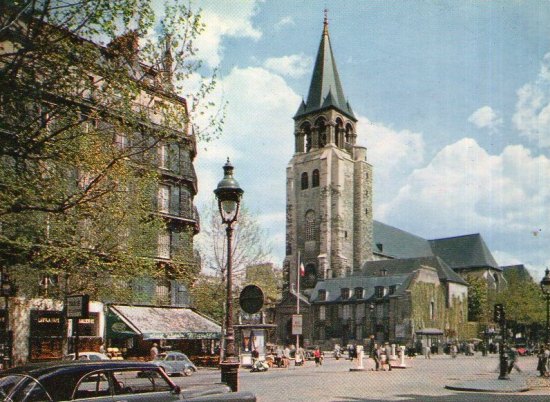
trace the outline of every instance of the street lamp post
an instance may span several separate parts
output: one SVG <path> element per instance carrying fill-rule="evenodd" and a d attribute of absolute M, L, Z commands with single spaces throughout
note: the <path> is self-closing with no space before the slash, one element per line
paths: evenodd
<path fill-rule="evenodd" d="M 376 333 L 375 322 L 374 311 L 375 307 L 373 303 L 370 303 L 368 307 L 370 312 L 371 328 L 371 334 L 374 335 L 374 339 L 376 339 Z"/>
<path fill-rule="evenodd" d="M 218 208 L 223 222 L 226 226 L 227 244 L 227 258 L 226 279 L 227 285 L 225 327 L 225 348 L 224 361 L 220 362 L 221 370 L 221 381 L 226 383 L 234 392 L 238 391 L 238 377 L 239 361 L 235 354 L 235 339 L 233 325 L 232 284 L 232 239 L 233 229 L 232 225 L 237 221 L 241 198 L 244 191 L 240 188 L 238 183 L 233 176 L 233 168 L 228 157 L 227 162 L 223 167 L 224 175 L 214 192 L 218 201 Z"/>
<path fill-rule="evenodd" d="M 546 299 L 546 323 L 545 338 L 545 342 L 547 345 L 550 341 L 550 271 L 547 267 L 545 274 L 540 283 L 541 289 Z"/>
<path fill-rule="evenodd" d="M 11 367 L 12 347 L 12 339 L 11 332 L 9 329 L 9 297 L 14 296 L 15 292 L 15 287 L 9 278 L 8 274 L 2 269 L 0 272 L 0 296 L 4 298 L 4 307 L 5 311 L 4 318 L 4 334 L 3 338 L 4 344 L 3 356 L 3 360 L 2 364 L 4 369 Z"/>

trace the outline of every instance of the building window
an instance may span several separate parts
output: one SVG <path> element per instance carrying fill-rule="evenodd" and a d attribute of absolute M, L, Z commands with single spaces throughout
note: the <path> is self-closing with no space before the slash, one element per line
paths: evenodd
<path fill-rule="evenodd" d="M 342 288 L 341 291 L 341 297 L 344 301 L 345 300 L 349 299 L 349 288 Z"/>
<path fill-rule="evenodd" d="M 326 306 L 320 306 L 319 309 L 319 320 L 326 320 Z"/>
<path fill-rule="evenodd" d="M 355 317 L 357 322 L 361 321 L 365 316 L 365 305 L 363 304 L 359 304 L 356 306 Z"/>
<path fill-rule="evenodd" d="M 356 287 L 354 290 L 354 295 L 356 299 L 362 299 L 363 297 L 363 288 L 361 287 Z"/>
<path fill-rule="evenodd" d="M 320 289 L 318 292 L 318 300 L 321 301 L 326 301 L 327 299 L 327 291 L 324 289 Z"/>
<path fill-rule="evenodd" d="M 349 305 L 343 305 L 342 316 L 342 317 L 344 320 L 352 318 L 351 317 L 351 306 Z"/>
<path fill-rule="evenodd" d="M 384 287 L 382 286 L 375 286 L 375 297 L 380 298 L 382 298 L 384 295 Z"/>
<path fill-rule="evenodd" d="M 429 311 L 430 316 L 430 320 L 434 320 L 435 318 L 435 303 L 436 302 L 432 301 L 430 303 L 430 313 Z"/>
<path fill-rule="evenodd" d="M 168 169 L 168 154 L 167 145 L 163 143 L 159 143 L 158 148 L 158 163 L 160 168 Z"/>
<path fill-rule="evenodd" d="M 312 174 L 312 187 L 318 187 L 319 185 L 319 170 L 317 169 L 315 169 Z"/>
<path fill-rule="evenodd" d="M 305 239 L 306 241 L 310 241 L 315 240 L 315 215 L 314 211 L 310 210 L 306 213 L 305 220 Z"/>
<path fill-rule="evenodd" d="M 170 249 L 171 237 L 170 232 L 167 230 L 159 234 L 158 239 L 158 257 L 160 258 L 169 259 L 170 257 Z"/>
<path fill-rule="evenodd" d="M 165 213 L 169 213 L 170 197 L 170 187 L 166 185 L 160 185 L 158 195 L 158 206 L 159 212 Z"/>
<path fill-rule="evenodd" d="M 318 142 L 319 148 L 323 148 L 327 143 L 327 128 L 325 120 L 323 118 L 319 118 L 316 122 L 316 126 L 318 134 L 318 138 L 319 140 Z"/>
<path fill-rule="evenodd" d="M 121 133 L 116 133 L 115 136 L 115 144 L 119 150 L 123 150 L 127 148 L 128 146 L 128 141 L 127 136 Z"/>
<path fill-rule="evenodd" d="M 301 189 L 303 190 L 308 188 L 308 176 L 307 172 L 303 172 L 301 176 Z"/>
<path fill-rule="evenodd" d="M 170 289 L 168 284 L 166 283 L 157 283 L 156 286 L 156 290 L 155 294 L 156 298 L 156 304 L 159 305 L 166 305 L 170 304 Z"/>
<path fill-rule="evenodd" d="M 395 293 L 396 289 L 396 285 L 391 285 L 389 288 L 389 295 L 391 295 Z"/>

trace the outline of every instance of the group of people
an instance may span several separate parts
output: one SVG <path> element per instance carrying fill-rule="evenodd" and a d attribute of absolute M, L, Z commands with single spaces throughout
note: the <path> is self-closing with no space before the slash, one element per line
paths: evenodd
<path fill-rule="evenodd" d="M 392 369 L 390 360 L 392 353 L 391 347 L 387 341 L 384 345 L 380 344 L 380 345 L 375 344 L 371 346 L 370 357 L 374 360 L 375 364 L 375 370 L 377 371 L 381 370 L 386 372 L 386 366 L 388 371 L 391 371 Z"/>

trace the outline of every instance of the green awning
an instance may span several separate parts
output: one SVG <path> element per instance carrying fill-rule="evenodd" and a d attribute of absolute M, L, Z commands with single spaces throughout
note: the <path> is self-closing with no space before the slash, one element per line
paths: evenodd
<path fill-rule="evenodd" d="M 142 336 L 144 340 L 158 340 L 163 339 L 174 340 L 187 339 L 191 340 L 204 339 L 220 339 L 221 333 L 221 326 L 190 308 L 116 305 L 110 305 L 110 311 L 117 319 L 110 324 L 108 315 L 108 328 L 107 335 L 112 334 L 114 338 L 123 338 L 138 335 Z"/>

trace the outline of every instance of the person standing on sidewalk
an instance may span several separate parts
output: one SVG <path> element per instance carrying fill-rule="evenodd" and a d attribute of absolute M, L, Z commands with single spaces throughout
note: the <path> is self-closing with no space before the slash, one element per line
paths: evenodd
<path fill-rule="evenodd" d="M 384 352 L 385 350 L 386 361 L 388 365 L 388 371 L 391 371 L 392 369 L 390 358 L 391 356 L 391 347 L 388 342 L 385 342 L 385 347 Z"/>
<path fill-rule="evenodd" d="M 508 374 L 512 373 L 511 372 L 514 367 L 518 372 L 522 372 L 517 363 L 518 359 L 518 353 L 516 348 L 514 347 L 513 347 L 509 349 L 508 354 L 509 363 L 508 368 Z"/>
<path fill-rule="evenodd" d="M 375 364 L 375 370 L 378 371 L 379 371 L 380 367 L 380 350 L 376 344 L 374 343 L 371 349 L 371 352 L 370 357 L 374 360 Z"/>
<path fill-rule="evenodd" d="M 318 367 L 322 364 L 321 361 L 321 352 L 319 347 L 317 347 L 313 353 L 316 366 L 317 367 Z"/>

